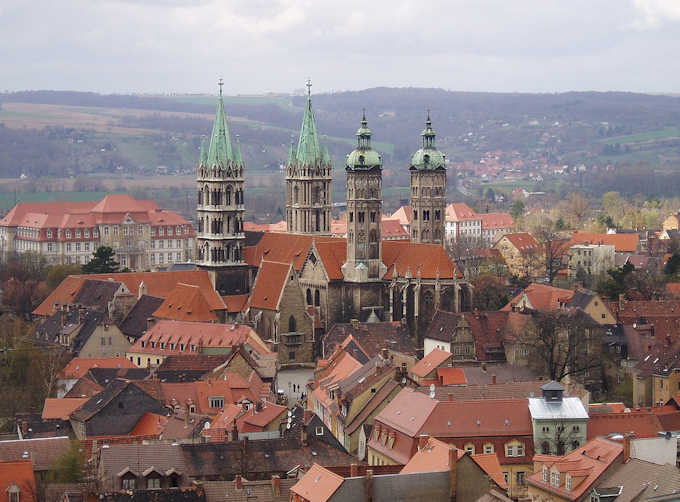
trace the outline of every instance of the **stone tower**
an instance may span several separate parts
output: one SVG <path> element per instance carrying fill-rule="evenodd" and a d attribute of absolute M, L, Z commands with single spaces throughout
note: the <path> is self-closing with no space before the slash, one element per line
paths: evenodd
<path fill-rule="evenodd" d="M 308 93 L 305 112 L 301 128 L 297 149 L 291 143 L 289 158 L 286 167 L 286 213 L 287 231 L 291 233 L 326 235 L 330 234 L 331 216 L 331 194 L 332 166 L 327 148 L 321 145 L 319 139 L 311 103 L 311 83 L 307 81 Z"/>
<path fill-rule="evenodd" d="M 445 157 L 435 146 L 435 133 L 432 127 L 430 117 L 428 112 L 426 127 L 421 134 L 423 143 L 421 148 L 412 155 L 410 168 L 411 178 L 411 204 L 412 214 L 410 230 L 412 242 L 444 244 L 445 231 L 446 190 L 447 184 Z"/>
<path fill-rule="evenodd" d="M 381 179 L 382 169 L 382 156 L 371 147 L 371 133 L 364 114 L 357 136 L 358 144 L 356 149 L 348 155 L 346 164 L 347 184 L 347 244 L 346 263 L 341 267 L 346 282 L 362 283 L 381 280 L 387 270 L 382 261 L 381 223 L 382 209 Z"/>
<path fill-rule="evenodd" d="M 243 267 L 243 253 L 245 237 L 243 230 L 244 198 L 244 167 L 238 142 L 232 148 L 222 97 L 222 81 L 220 78 L 218 103 L 208 151 L 202 143 L 200 160 L 197 170 L 197 213 L 198 225 L 197 248 L 198 264 L 200 268 L 215 272 Z M 243 289 L 237 286 L 236 290 Z"/>

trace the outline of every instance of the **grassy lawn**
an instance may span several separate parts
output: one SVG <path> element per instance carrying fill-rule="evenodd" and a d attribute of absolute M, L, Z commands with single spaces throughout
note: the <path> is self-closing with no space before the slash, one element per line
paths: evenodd
<path fill-rule="evenodd" d="M 619 143 L 620 144 L 635 143 L 661 139 L 675 138 L 680 137 L 680 128 L 676 127 L 669 127 L 660 130 L 650 131 L 644 133 L 629 135 L 607 138 L 599 140 L 600 143 L 613 144 Z"/>
<path fill-rule="evenodd" d="M 16 197 L 16 202 L 46 202 L 65 201 L 69 202 L 84 201 L 96 201 L 100 200 L 106 196 L 106 192 L 46 192 L 24 193 L 4 192 L 0 192 L 0 208 L 6 210 L 10 209 L 14 206 Z"/>

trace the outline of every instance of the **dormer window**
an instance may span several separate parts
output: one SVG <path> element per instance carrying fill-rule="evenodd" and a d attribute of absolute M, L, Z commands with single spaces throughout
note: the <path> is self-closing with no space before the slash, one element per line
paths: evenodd
<path fill-rule="evenodd" d="M 545 466 L 543 466 L 542 473 L 542 481 L 545 483 L 549 482 L 548 481 L 548 468 Z"/>
<path fill-rule="evenodd" d="M 571 489 L 571 476 L 568 474 L 567 473 L 565 480 L 565 486 L 567 491 L 570 491 Z"/>
<path fill-rule="evenodd" d="M 15 484 L 11 484 L 7 489 L 9 502 L 20 502 L 20 491 L 19 487 Z"/>
<path fill-rule="evenodd" d="M 559 487 L 560 485 L 560 475 L 559 471 L 552 471 L 550 474 L 550 484 L 555 487 Z"/>

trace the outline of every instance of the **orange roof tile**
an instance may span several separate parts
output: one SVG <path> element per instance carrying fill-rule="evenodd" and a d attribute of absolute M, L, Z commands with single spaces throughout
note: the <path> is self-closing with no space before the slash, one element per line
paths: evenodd
<path fill-rule="evenodd" d="M 680 298 L 680 282 L 670 282 L 666 284 L 666 289 L 669 294 L 673 297 L 676 298 Z"/>
<path fill-rule="evenodd" d="M 292 270 L 292 265 L 288 263 L 275 262 L 263 260 L 260 265 L 255 281 L 249 303 L 250 307 L 261 309 L 274 310 L 278 310 L 279 303 L 287 280 Z"/>
<path fill-rule="evenodd" d="M 42 415 L 42 419 L 45 420 L 55 419 L 68 420 L 71 413 L 81 406 L 83 404 L 89 400 L 89 398 L 46 398 L 44 404 Z"/>
<path fill-rule="evenodd" d="M 410 369 L 411 373 L 421 378 L 424 378 L 428 375 L 433 372 L 441 365 L 452 357 L 452 353 L 439 349 L 433 349 L 431 352 Z"/>
<path fill-rule="evenodd" d="M 657 415 L 650 413 L 595 413 L 590 415 L 587 429 L 588 439 L 611 434 L 625 434 L 630 432 L 634 432 L 636 438 L 649 438 L 658 436 L 664 429 Z"/>
<path fill-rule="evenodd" d="M 380 422 L 401 432 L 411 437 L 417 436 L 439 402 L 422 393 L 416 391 L 406 386 L 399 392 L 375 418 L 375 422 Z"/>
<path fill-rule="evenodd" d="M 342 484 L 344 482 L 344 478 L 314 463 L 307 473 L 294 485 L 290 488 L 291 492 L 310 502 L 324 502 L 330 499 Z"/>
<path fill-rule="evenodd" d="M 208 301 L 198 286 L 178 283 L 159 307 L 153 314 L 154 317 L 184 321 L 196 321 L 211 322 L 219 320 L 210 307 Z"/>
<path fill-rule="evenodd" d="M 493 399 L 462 401 L 446 401 L 438 402 L 423 424 L 420 432 L 441 438 L 454 437 L 507 436 L 533 435 L 531 416 L 528 405 L 528 399 L 523 399 Z"/>
<path fill-rule="evenodd" d="M 262 260 L 284 263 L 292 263 L 294 268 L 298 271 L 300 270 L 313 241 L 318 242 L 332 241 L 337 240 L 331 237 L 269 232 L 263 234 L 255 246 L 249 246 L 244 249 L 244 259 L 250 266 L 259 267 Z"/>
<path fill-rule="evenodd" d="M 396 219 L 391 219 L 383 218 L 381 222 L 381 235 L 383 239 L 394 239 L 399 238 L 404 239 L 408 239 L 409 235 L 403 227 L 400 221 Z"/>
<path fill-rule="evenodd" d="M 467 382 L 463 368 L 454 368 L 437 368 L 437 375 L 441 386 L 442 385 L 466 385 Z"/>
<path fill-rule="evenodd" d="M 230 313 L 244 312 L 248 306 L 249 294 L 244 294 L 242 295 L 235 295 L 223 296 L 222 298 L 224 302 L 227 307 L 227 312 Z"/>
<path fill-rule="evenodd" d="M 411 206 L 401 206 L 398 210 L 394 212 L 391 216 L 392 219 L 397 219 L 401 225 L 405 226 L 409 226 L 411 222 L 412 215 Z"/>
<path fill-rule="evenodd" d="M 465 203 L 451 203 L 446 206 L 446 221 L 480 220 L 482 218 L 478 214 Z"/>
<path fill-rule="evenodd" d="M 574 296 L 574 291 L 555 287 L 549 285 L 533 283 L 528 286 L 500 310 L 505 311 L 511 311 L 524 297 L 530 303 L 529 307 L 535 310 L 556 310 L 560 308 L 560 304 L 565 304 Z"/>
<path fill-rule="evenodd" d="M 88 358 L 77 357 L 72 359 L 59 373 L 59 378 L 68 379 L 78 379 L 85 375 L 91 368 L 107 368 L 111 369 L 120 368 L 137 368 L 134 364 L 125 357 Z"/>
<path fill-rule="evenodd" d="M 497 455 L 493 452 L 488 454 L 476 454 L 471 456 L 472 460 L 480 466 L 484 471 L 501 489 L 506 490 L 509 488 L 503 474 Z"/>
<path fill-rule="evenodd" d="M 34 315 L 41 316 L 49 316 L 53 314 L 55 304 L 63 305 L 72 303 L 86 279 L 81 276 L 68 276 L 59 284 L 37 308 L 33 312 Z"/>
<path fill-rule="evenodd" d="M 512 228 L 514 225 L 514 221 L 511 215 L 507 213 L 481 213 L 480 215 L 482 222 L 482 230 L 499 229 Z"/>
<path fill-rule="evenodd" d="M 579 500 L 594 484 L 600 477 L 622 454 L 623 449 L 622 445 L 608 440 L 597 438 L 574 450 L 565 456 L 556 456 L 538 455 L 534 456 L 535 472 L 526 480 L 529 484 L 549 492 L 557 494 L 563 499 L 572 500 Z M 560 487 L 552 486 L 550 477 L 547 482 L 543 482 L 542 471 L 543 465 L 550 469 L 555 468 L 560 474 Z M 572 477 L 571 490 L 566 490 L 566 476 L 568 472 Z"/>
<path fill-rule="evenodd" d="M 274 421 L 287 413 L 289 408 L 266 401 L 263 402 L 260 410 L 256 411 L 256 406 L 252 406 L 248 411 L 240 415 L 237 419 L 237 427 L 240 432 L 255 432 L 264 431 L 266 427 Z"/>
<path fill-rule="evenodd" d="M 260 224 L 248 221 L 244 222 L 244 227 L 243 227 L 245 231 L 260 232 L 286 232 L 287 228 L 286 222 L 282 220 L 276 223 Z"/>
<path fill-rule="evenodd" d="M 569 245 L 580 244 L 596 244 L 613 245 L 616 252 L 634 252 L 638 249 L 639 237 L 637 233 L 605 234 L 578 231 L 573 234 Z"/>
<path fill-rule="evenodd" d="M 5 501 L 10 500 L 8 490 L 12 485 L 16 485 L 20 491 L 20 500 L 37 500 L 37 492 L 35 479 L 32 462 L 29 460 L 21 461 L 0 461 L 0 500 Z"/>
<path fill-rule="evenodd" d="M 425 444 L 407 463 L 400 472 L 400 474 L 446 471 L 450 469 L 449 454 L 449 450 L 455 450 L 455 446 L 444 442 L 432 437 L 430 437 Z M 462 450 L 456 450 L 456 459 L 461 457 L 466 453 Z"/>
<path fill-rule="evenodd" d="M 529 253 L 533 253 L 539 250 L 541 246 L 535 238 L 531 234 L 524 232 L 519 233 L 515 233 L 507 234 L 504 237 L 522 254 Z"/>
<path fill-rule="evenodd" d="M 163 432 L 168 423 L 168 418 L 164 416 L 148 412 L 142 416 L 129 434 L 131 436 L 160 436 Z"/>
<path fill-rule="evenodd" d="M 412 243 L 408 241 L 395 240 L 382 242 L 383 252 L 383 262 L 388 269 L 384 279 L 390 279 L 397 276 L 404 277 L 408 272 L 413 278 L 420 274 L 421 278 L 434 279 L 438 274 L 440 278 L 461 278 L 462 274 L 445 250 L 443 246 L 435 244 Z"/>

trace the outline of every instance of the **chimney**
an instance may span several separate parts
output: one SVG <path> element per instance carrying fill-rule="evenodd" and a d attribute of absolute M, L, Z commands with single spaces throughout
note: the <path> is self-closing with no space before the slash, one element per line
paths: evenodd
<path fill-rule="evenodd" d="M 630 458 L 631 442 L 631 436 L 635 433 L 632 432 L 624 434 L 623 441 L 623 463 L 627 463 L 628 462 Z"/>
<path fill-rule="evenodd" d="M 402 317 L 401 320 L 401 327 L 404 328 L 407 326 L 407 321 L 405 317 Z"/>
<path fill-rule="evenodd" d="M 147 294 L 147 288 L 145 283 L 143 282 L 145 281 L 141 281 L 138 288 L 138 299 Z"/>
<path fill-rule="evenodd" d="M 452 445 L 448 451 L 449 473 L 449 486 L 450 502 L 456 502 L 456 472 L 457 452 L 456 447 Z"/>
<path fill-rule="evenodd" d="M 147 327 L 146 325 L 147 331 L 151 329 L 155 324 L 156 323 L 156 319 L 152 317 L 148 317 L 150 318 L 147 318 Z"/>
<path fill-rule="evenodd" d="M 497 382 L 497 378 L 495 374 L 493 374 L 492 377 L 492 384 L 494 384 L 494 386 Z"/>
<path fill-rule="evenodd" d="M 429 438 L 429 436 L 424 434 L 425 435 L 420 435 L 418 439 L 418 451 L 420 451 L 425 448 L 426 445 Z"/>
<path fill-rule="evenodd" d="M 235 489 L 238 490 L 242 490 L 243 488 L 243 483 L 240 474 L 236 474 L 234 481 Z"/>
<path fill-rule="evenodd" d="M 233 421 L 232 434 L 232 441 L 237 441 L 239 438 L 239 434 L 236 420 Z"/>
<path fill-rule="evenodd" d="M 353 462 L 350 466 L 350 477 L 357 477 L 358 475 L 358 464 L 354 463 Z"/>
<path fill-rule="evenodd" d="M 618 305 L 619 311 L 623 311 L 624 309 L 624 304 L 625 298 L 624 294 L 620 293 L 618 297 Z"/>
<path fill-rule="evenodd" d="M 381 357 L 386 360 L 389 358 L 389 350 L 386 348 L 382 348 L 381 351 Z"/>
<path fill-rule="evenodd" d="M 365 478 L 366 479 L 365 486 L 365 502 L 373 502 L 373 470 L 367 468 Z"/>
<path fill-rule="evenodd" d="M 358 329 L 359 327 L 359 320 L 355 318 L 354 318 L 350 320 L 353 329 Z"/>
<path fill-rule="evenodd" d="M 308 446 L 308 438 L 306 429 L 303 424 L 303 426 L 301 428 L 301 441 L 303 446 Z"/>
<path fill-rule="evenodd" d="M 272 475 L 271 481 L 272 487 L 272 492 L 274 497 L 279 497 L 280 495 L 280 476 L 278 475 Z"/>

